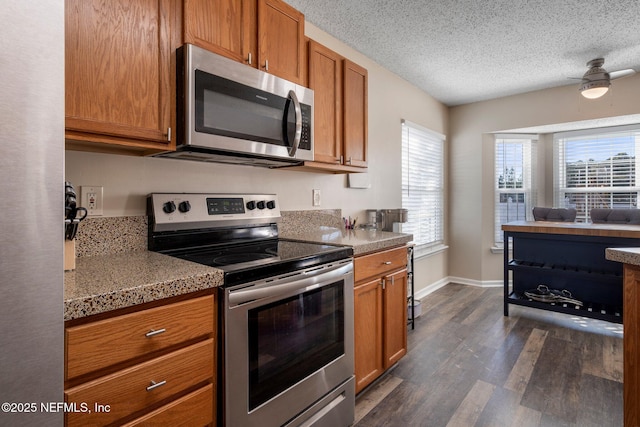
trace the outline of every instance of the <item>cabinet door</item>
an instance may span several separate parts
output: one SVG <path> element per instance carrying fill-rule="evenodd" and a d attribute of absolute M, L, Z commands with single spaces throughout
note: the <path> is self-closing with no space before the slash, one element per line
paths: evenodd
<path fill-rule="evenodd" d="M 257 67 L 257 5 L 256 0 L 183 0 L 183 18 L 184 42 L 193 44 L 239 62 L 245 63 Z"/>
<path fill-rule="evenodd" d="M 280 0 L 258 0 L 258 27 L 259 69 L 299 84 L 305 85 L 306 64 L 304 30 L 304 15 L 292 7 Z"/>
<path fill-rule="evenodd" d="M 309 88 L 314 89 L 314 161 L 335 164 L 339 164 L 342 151 L 342 57 L 333 51 L 314 41 L 309 41 Z"/>
<path fill-rule="evenodd" d="M 368 111 L 368 73 L 366 69 L 350 61 L 345 59 L 344 64 L 344 137 L 343 141 L 344 147 L 344 162 L 346 165 L 363 167 L 367 167 Z"/>
<path fill-rule="evenodd" d="M 66 136 L 67 140 L 101 142 L 145 149 L 167 149 L 169 145 L 168 139 L 171 116 L 171 46 L 170 31 L 171 9 L 169 0 L 141 0 L 133 2 L 126 0 L 65 0 L 65 90 Z"/>
<path fill-rule="evenodd" d="M 399 360 L 406 354 L 407 346 L 407 269 L 403 270 L 384 277 L 385 284 L 384 288 L 384 369 L 388 368 Z"/>
<path fill-rule="evenodd" d="M 382 348 L 382 340 L 383 328 L 382 321 L 383 293 L 381 279 L 376 279 L 354 287 L 354 330 L 355 360 L 356 394 L 382 374 L 384 370 Z"/>

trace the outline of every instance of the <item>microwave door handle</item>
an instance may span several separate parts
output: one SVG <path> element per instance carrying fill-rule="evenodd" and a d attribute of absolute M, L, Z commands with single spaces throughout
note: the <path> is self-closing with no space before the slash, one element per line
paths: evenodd
<path fill-rule="evenodd" d="M 302 124 L 302 114 L 300 104 L 296 94 L 294 90 L 290 90 L 288 96 L 291 100 L 294 106 L 295 114 L 295 135 L 293 143 L 289 149 L 289 153 L 290 157 L 294 157 L 298 149 L 300 142 L 301 138 Z M 285 116 L 285 123 L 287 119 Z"/>

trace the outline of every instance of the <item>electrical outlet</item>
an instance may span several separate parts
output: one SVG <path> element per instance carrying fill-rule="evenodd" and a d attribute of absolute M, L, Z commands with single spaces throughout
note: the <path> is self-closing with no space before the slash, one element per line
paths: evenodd
<path fill-rule="evenodd" d="M 320 191 L 319 189 L 314 189 L 312 190 L 313 198 L 313 206 L 320 206 L 321 202 Z"/>
<path fill-rule="evenodd" d="M 81 202 L 80 206 L 86 208 L 89 216 L 103 216 L 103 186 L 81 186 Z"/>

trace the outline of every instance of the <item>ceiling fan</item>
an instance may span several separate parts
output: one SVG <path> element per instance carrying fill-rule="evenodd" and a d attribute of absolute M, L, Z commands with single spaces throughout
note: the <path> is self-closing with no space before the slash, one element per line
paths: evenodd
<path fill-rule="evenodd" d="M 609 73 L 602 67 L 604 63 L 604 58 L 597 58 L 588 62 L 587 65 L 589 68 L 585 74 L 583 75 L 581 84 L 579 88 L 580 93 L 586 98 L 591 99 L 595 99 L 601 97 L 609 90 L 610 82 L 611 80 L 632 75 L 636 72 L 634 69 L 627 69 L 616 71 Z"/>

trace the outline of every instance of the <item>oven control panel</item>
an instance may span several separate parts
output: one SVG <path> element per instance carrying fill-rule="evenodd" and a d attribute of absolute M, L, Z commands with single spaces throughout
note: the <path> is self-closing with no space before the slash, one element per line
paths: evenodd
<path fill-rule="evenodd" d="M 244 225 L 267 224 L 277 222 L 280 218 L 279 203 L 275 194 L 216 194 L 194 193 L 153 193 L 148 196 L 148 214 L 155 231 L 169 231 L 230 226 Z"/>

